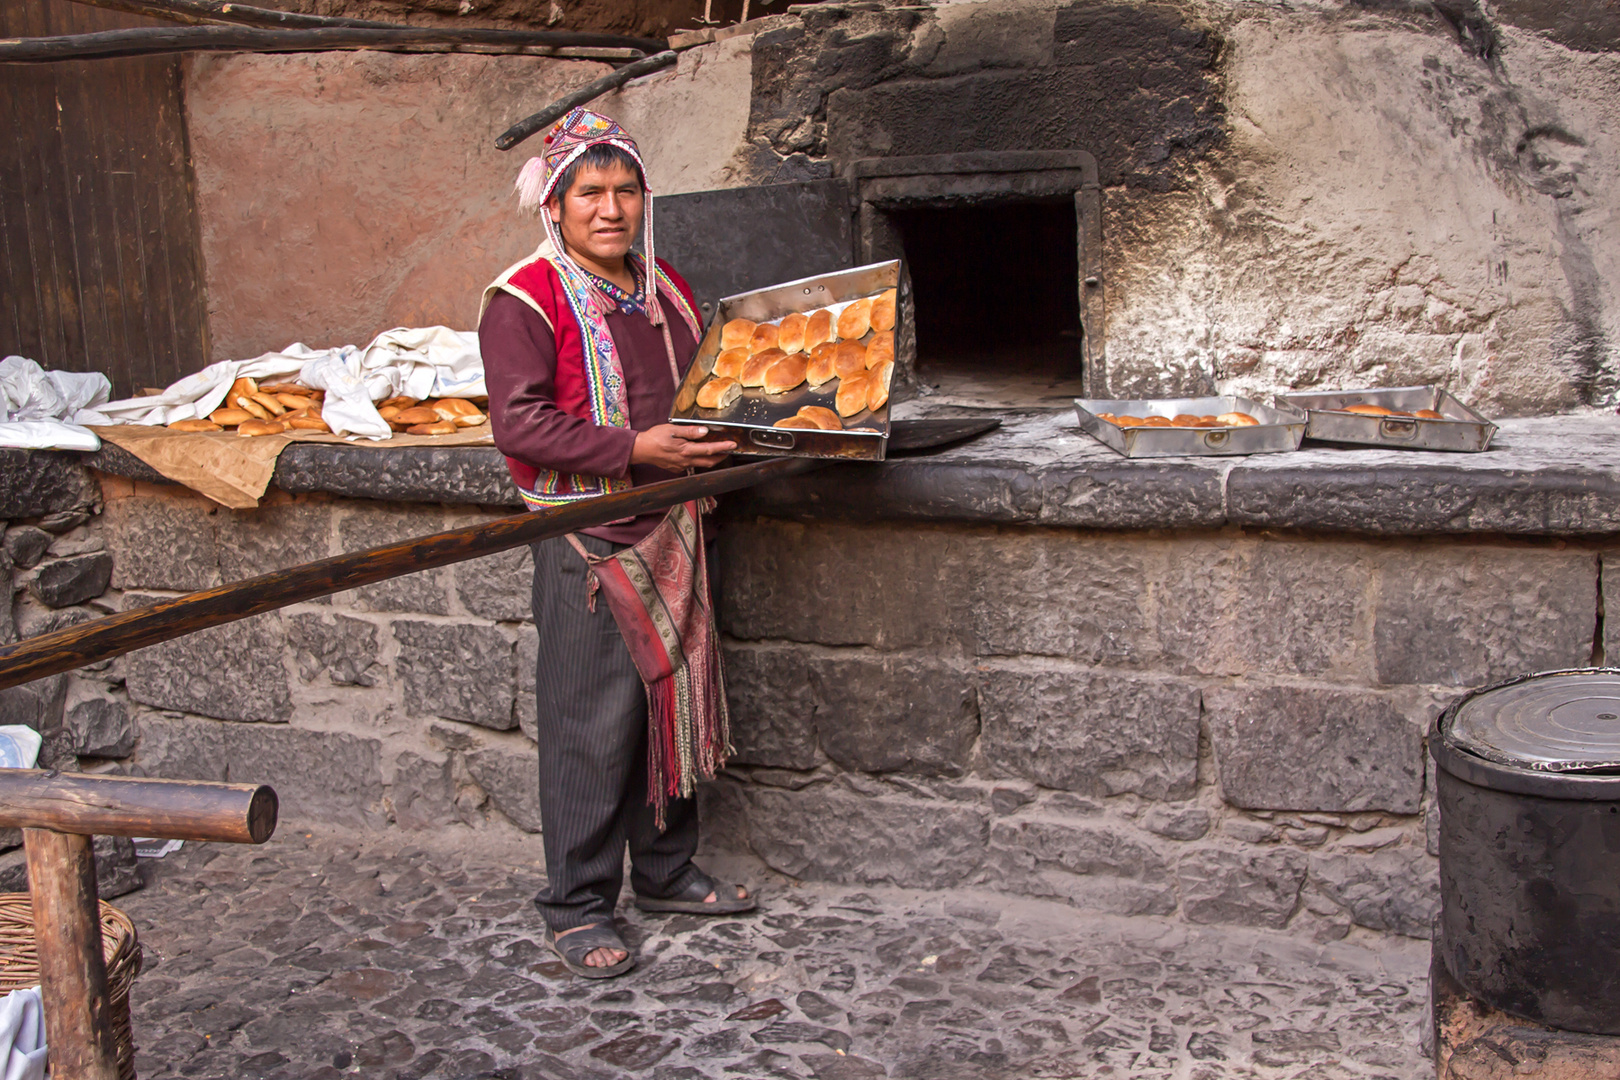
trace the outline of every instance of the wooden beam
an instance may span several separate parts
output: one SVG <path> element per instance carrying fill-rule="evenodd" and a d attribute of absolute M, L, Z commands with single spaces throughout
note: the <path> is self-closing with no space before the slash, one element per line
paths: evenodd
<path fill-rule="evenodd" d="M 410 573 L 500 552 L 610 521 L 664 509 L 681 502 L 716 495 L 817 468 L 829 462 L 802 458 L 778 458 L 664 481 L 546 511 L 522 514 L 414 540 L 339 556 L 191 594 L 34 637 L 0 648 L 0 689 L 71 670 L 142 647 L 300 602 Z"/>
<path fill-rule="evenodd" d="M 675 64 L 678 58 L 674 51 L 663 51 L 631 63 L 567 95 L 540 111 L 512 125 L 494 141 L 499 150 L 509 150 L 539 131 L 551 125 L 575 108 L 586 104 L 636 78 Z"/>
<path fill-rule="evenodd" d="M 235 26 L 193 26 L 141 28 L 49 37 L 0 39 L 0 63 L 26 63 L 94 59 L 178 52 L 221 51 L 272 53 L 374 50 L 395 51 L 514 51 L 530 49 L 628 49 L 659 48 L 662 44 L 618 35 L 568 31 L 523 31 L 410 27 L 380 29 L 339 27 L 306 29 L 269 29 Z"/>
<path fill-rule="evenodd" d="M 39 770 L 0 769 L 0 826 L 86 835 L 115 835 L 258 844 L 267 841 L 275 830 L 279 805 L 274 791 L 267 786 L 199 781 L 151 779 Z"/>
<path fill-rule="evenodd" d="M 52 1080 L 119 1080 L 112 1025 L 91 837 L 84 835 L 71 835 L 40 828 L 25 828 L 24 838 Z"/>
<path fill-rule="evenodd" d="M 77 3 L 190 25 L 229 24 L 287 28 L 340 27 L 360 28 L 391 28 L 400 25 L 381 21 L 312 15 L 232 3 L 228 0 L 75 0 Z"/>

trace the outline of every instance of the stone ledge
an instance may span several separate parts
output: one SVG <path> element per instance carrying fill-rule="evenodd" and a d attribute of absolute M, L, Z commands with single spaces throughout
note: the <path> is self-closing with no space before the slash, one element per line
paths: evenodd
<path fill-rule="evenodd" d="M 1543 536 L 1620 534 L 1620 417 L 1592 414 L 1503 421 L 1493 450 L 1479 455 L 1313 446 L 1297 453 L 1231 458 L 1125 460 L 1080 431 L 1071 411 L 1009 414 L 1002 430 L 936 454 L 896 458 L 882 464 L 850 464 L 755 488 L 727 499 L 728 512 L 742 516 L 979 522 L 1106 529 L 1212 529 L 1229 525 L 1394 535 L 1486 533 Z M 498 451 L 489 447 L 381 449 L 364 445 L 294 444 L 282 454 L 275 473 L 276 486 L 293 493 L 324 492 L 358 498 L 512 507 L 521 505 Z M 111 448 L 85 458 L 90 467 L 139 479 L 151 479 L 150 469 Z"/>

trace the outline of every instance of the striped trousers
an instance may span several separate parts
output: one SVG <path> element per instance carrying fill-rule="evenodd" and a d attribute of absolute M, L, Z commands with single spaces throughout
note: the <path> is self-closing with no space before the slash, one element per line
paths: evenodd
<path fill-rule="evenodd" d="M 539 766 L 539 795 L 548 883 L 534 899 L 551 930 L 560 931 L 611 920 L 621 889 L 626 848 L 630 855 L 633 888 L 640 895 L 660 897 L 680 892 L 699 871 L 691 861 L 700 837 L 695 799 L 670 800 L 666 808 L 666 828 L 660 833 L 647 800 L 647 703 L 644 687 L 605 600 L 589 611 L 586 563 L 565 539 L 560 537 L 533 544 L 533 613 L 540 643 L 536 683 Z M 581 534 L 578 539 L 595 555 L 611 555 L 625 546 Z"/>

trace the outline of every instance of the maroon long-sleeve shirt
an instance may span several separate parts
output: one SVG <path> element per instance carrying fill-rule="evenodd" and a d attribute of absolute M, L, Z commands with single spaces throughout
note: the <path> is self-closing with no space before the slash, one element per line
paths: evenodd
<path fill-rule="evenodd" d="M 564 412 L 555 402 L 556 349 L 551 329 L 536 311 L 510 293 L 499 292 L 491 299 L 478 329 L 489 397 L 489 412 L 496 445 L 504 455 L 540 468 L 562 472 L 630 479 L 637 486 L 679 475 L 652 465 L 630 463 L 636 433 L 668 421 L 675 392 L 662 334 L 643 314 L 610 313 L 606 320 L 620 359 L 628 392 L 631 428 L 605 427 Z M 622 544 L 636 543 L 654 529 L 664 513 L 644 514 L 627 523 L 583 530 L 586 534 Z M 672 303 L 658 296 L 682 373 L 691 362 L 698 343 Z"/>

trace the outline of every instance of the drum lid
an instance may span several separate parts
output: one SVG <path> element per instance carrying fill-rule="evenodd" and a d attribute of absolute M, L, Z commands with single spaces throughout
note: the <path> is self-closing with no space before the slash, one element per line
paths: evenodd
<path fill-rule="evenodd" d="M 1526 676 L 1473 693 L 1448 710 L 1441 724 L 1441 737 L 1456 748 L 1498 764 L 1541 772 L 1579 773 L 1620 771 L 1620 670 L 1592 669 Z"/>

